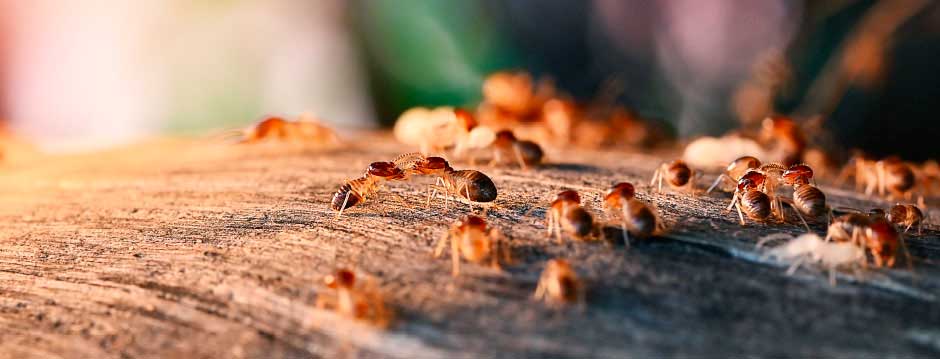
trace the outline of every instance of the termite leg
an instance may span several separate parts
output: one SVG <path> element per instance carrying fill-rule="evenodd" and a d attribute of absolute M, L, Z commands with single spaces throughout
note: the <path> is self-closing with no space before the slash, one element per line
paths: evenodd
<path fill-rule="evenodd" d="M 795 272 L 800 266 L 806 257 L 805 256 L 800 256 L 788 269 L 785 273 L 789 276 L 794 274 Z"/>
<path fill-rule="evenodd" d="M 737 203 L 737 201 L 739 197 L 739 191 L 737 190 L 735 190 L 731 202 L 727 208 L 726 208 L 725 212 L 732 210 Z"/>
<path fill-rule="evenodd" d="M 537 287 L 533 295 L 533 298 L 540 300 L 544 298 L 545 292 L 544 278 L 542 277 L 541 276 L 538 282 Z"/>
<path fill-rule="evenodd" d="M 554 213 L 553 211 L 553 220 L 555 223 L 554 228 L 555 232 L 556 240 L 559 243 L 563 243 L 563 239 L 561 231 L 560 214 L 558 213 Z"/>
<path fill-rule="evenodd" d="M 428 197 L 427 195 L 426 205 L 426 209 L 430 209 L 430 205 L 432 197 L 436 195 L 436 189 L 432 189 L 433 185 L 428 185 L 427 189 Z"/>
<path fill-rule="evenodd" d="M 709 187 L 706 193 L 711 193 L 719 184 L 723 180 L 731 181 L 730 177 L 729 177 L 725 174 L 720 174 L 713 184 Z"/>
<path fill-rule="evenodd" d="M 458 241 L 455 239 L 451 241 L 451 246 L 452 268 L 452 276 L 455 277 L 459 276 L 460 262 L 460 251 L 458 245 Z"/>
<path fill-rule="evenodd" d="M 778 196 L 778 200 L 779 199 L 781 203 L 785 203 L 789 205 L 794 211 L 803 224 L 807 231 L 808 232 L 812 231 L 811 230 L 804 218 L 797 207 L 796 208 L 795 204 L 789 201 L 783 199 Z M 782 213 L 782 209 L 781 207 L 781 211 Z"/>
<path fill-rule="evenodd" d="M 551 235 L 553 230 L 554 220 L 554 214 L 552 209 L 549 209 L 548 216 L 546 217 L 547 227 L 547 235 Z"/>
<path fill-rule="evenodd" d="M 518 147 L 519 146 L 513 145 L 513 150 L 517 161 L 522 169 L 522 170 L 527 171 L 528 169 L 526 165 L 522 155 Z"/>
<path fill-rule="evenodd" d="M 465 184 L 464 186 L 463 186 L 466 197 L 468 201 L 468 204 L 470 213 L 473 213 L 473 201 L 470 199 L 469 186 Z"/>
<path fill-rule="evenodd" d="M 734 206 L 737 210 L 739 216 L 740 224 L 741 226 L 745 226 L 746 224 L 743 213 L 742 212 L 738 203 L 735 203 Z"/>
<path fill-rule="evenodd" d="M 350 194 L 350 192 L 347 192 L 344 199 L 343 203 L 335 218 L 333 219 L 335 220 L 339 219 L 343 213 L 344 210 L 348 201 Z"/>
<path fill-rule="evenodd" d="M 622 220 L 621 224 L 622 234 L 624 242 L 626 248 L 629 249 L 630 245 L 629 237 L 629 233 L 627 229 L 627 211 L 626 206 L 622 203 L 626 201 L 621 201 Z"/>
<path fill-rule="evenodd" d="M 504 256 L 503 250 L 503 245 L 501 241 L 501 235 L 496 228 L 490 230 L 489 236 L 494 248 L 493 252 L 490 254 L 491 258 L 491 262 L 490 266 L 494 269 L 501 270 L 501 267 L 499 263 L 500 259 Z"/>
<path fill-rule="evenodd" d="M 660 170 L 658 178 L 658 192 L 662 193 L 662 185 L 666 170 L 665 168 L 664 168 Z"/>
<path fill-rule="evenodd" d="M 444 232 L 441 237 L 436 247 L 434 252 L 434 256 L 435 258 L 439 258 L 443 252 L 443 251 L 446 246 L 448 240 L 449 240 L 452 233 L 452 230 L 447 230 L 449 231 Z"/>

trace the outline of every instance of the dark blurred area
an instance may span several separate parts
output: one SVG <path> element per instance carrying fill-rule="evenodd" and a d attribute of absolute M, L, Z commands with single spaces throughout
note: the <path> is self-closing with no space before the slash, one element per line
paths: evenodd
<path fill-rule="evenodd" d="M 897 154 L 912 160 L 940 157 L 940 146 L 930 144 L 940 131 L 932 122 L 940 106 L 940 3 L 923 0 L 881 2 L 866 0 L 801 1 L 594 0 L 368 1 L 233 1 L 213 6 L 138 4 L 67 12 L 55 1 L 42 0 L 42 7 L 13 2 L 0 3 L 0 117 L 28 137 L 52 133 L 47 142 L 92 135 L 118 127 L 112 137 L 130 137 L 151 133 L 183 133 L 246 124 L 267 113 L 294 113 L 308 109 L 338 127 L 361 127 L 373 121 L 389 127 L 403 111 L 414 106 L 447 105 L 473 107 L 480 101 L 482 80 L 495 70 L 517 69 L 553 79 L 557 87 L 583 103 L 612 98 L 684 138 L 721 134 L 740 127 L 752 127 L 769 114 L 787 114 L 810 127 L 829 130 L 814 135 L 837 153 L 856 147 L 878 156 Z M 29 71 L 48 75 L 22 76 Z M 138 126 L 126 124 L 145 117 Z M 79 10 L 88 6 L 69 2 Z M 55 100 L 77 95 L 73 101 Z M 104 104 L 116 104 L 110 113 Z M 67 75 L 81 71 L 86 77 Z"/>

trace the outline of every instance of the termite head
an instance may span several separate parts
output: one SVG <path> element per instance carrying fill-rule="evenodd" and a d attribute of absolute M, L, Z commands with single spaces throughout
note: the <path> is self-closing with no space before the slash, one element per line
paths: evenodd
<path fill-rule="evenodd" d="M 875 262 L 879 262 L 889 267 L 893 266 L 896 256 L 897 249 L 899 245 L 899 235 L 896 229 L 890 223 L 885 220 L 875 220 L 869 227 L 867 245 L 873 256 L 877 257 L 881 260 Z"/>
<path fill-rule="evenodd" d="M 277 116 L 268 116 L 256 124 L 255 127 L 256 131 L 260 133 L 269 131 L 273 129 L 278 129 L 285 125 L 287 121 L 281 117 Z"/>
<path fill-rule="evenodd" d="M 621 182 L 613 186 L 606 194 L 604 198 L 605 204 L 610 208 L 619 208 L 621 204 L 634 198 L 635 194 L 635 188 L 631 183 Z"/>
<path fill-rule="evenodd" d="M 736 180 L 741 178 L 741 176 L 749 170 L 759 168 L 761 164 L 760 160 L 752 156 L 743 156 L 731 162 L 727 167 L 726 172 L 731 178 Z"/>
<path fill-rule="evenodd" d="M 808 165 L 804 164 L 798 164 L 791 166 L 782 174 L 783 182 L 788 185 L 797 185 L 808 184 L 810 180 L 813 176 L 813 170 Z"/>
<path fill-rule="evenodd" d="M 575 205 L 579 205 L 581 201 L 580 195 L 576 191 L 572 190 L 567 190 L 560 192 L 556 195 L 554 201 L 553 199 L 552 206 L 554 207 L 561 204 Z"/>
<path fill-rule="evenodd" d="M 469 131 L 478 126 L 478 122 L 474 118 L 472 114 L 468 111 L 460 108 L 454 108 L 454 114 L 456 118 L 456 123 L 459 128 L 464 130 Z"/>
<path fill-rule="evenodd" d="M 284 135 L 285 128 L 288 122 L 282 118 L 277 116 L 268 116 L 250 128 L 244 131 L 245 133 L 245 137 L 241 142 L 251 142 L 273 137 L 283 137 Z"/>
<path fill-rule="evenodd" d="M 486 223 L 485 219 L 475 215 L 468 215 L 457 221 L 457 225 L 460 230 L 477 229 L 485 232 L 486 228 Z"/>
<path fill-rule="evenodd" d="M 486 258 L 491 254 L 491 248 L 492 244 L 487 234 L 487 226 L 486 222 L 483 218 L 473 215 L 468 215 L 459 220 L 455 224 L 457 233 L 459 233 L 458 239 L 461 252 L 466 259 L 477 262 Z"/>
<path fill-rule="evenodd" d="M 324 282 L 328 287 L 333 289 L 342 288 L 348 289 L 354 287 L 356 279 L 354 274 L 351 270 L 345 269 L 338 269 L 333 275 L 329 275 L 324 278 Z"/>
<path fill-rule="evenodd" d="M 889 209 L 886 219 L 894 224 L 911 223 L 916 223 L 923 220 L 923 213 L 917 206 L 897 204 Z"/>
<path fill-rule="evenodd" d="M 379 177 L 389 180 L 405 179 L 405 172 L 401 169 L 393 162 L 374 162 L 369 165 L 367 172 L 368 175 Z"/>
<path fill-rule="evenodd" d="M 415 164 L 414 170 L 420 174 L 431 175 L 437 175 L 453 170 L 449 165 L 448 161 L 441 157 L 427 157 L 423 160 Z"/>
<path fill-rule="evenodd" d="M 738 190 L 742 192 L 752 189 L 757 189 L 763 184 L 766 179 L 765 175 L 760 172 L 751 170 L 745 173 L 740 179 L 737 186 Z"/>
<path fill-rule="evenodd" d="M 668 174 L 667 178 L 671 185 L 678 187 L 682 187 L 688 183 L 692 176 L 692 172 L 686 163 L 680 160 L 675 160 L 669 164 L 667 170 Z"/>
<path fill-rule="evenodd" d="M 502 147 L 506 147 L 510 146 L 517 141 L 517 139 L 511 130 L 502 130 L 497 132 L 495 136 L 495 140 L 492 142 L 493 146 Z"/>

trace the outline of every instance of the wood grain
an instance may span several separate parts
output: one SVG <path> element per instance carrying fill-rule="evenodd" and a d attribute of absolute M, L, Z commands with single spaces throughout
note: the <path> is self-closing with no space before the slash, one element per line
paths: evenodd
<path fill-rule="evenodd" d="M 483 266 L 465 265 L 459 278 L 451 279 L 449 258 L 432 259 L 433 245 L 449 224 L 467 212 L 466 206 L 424 209 L 424 179 L 389 186 L 405 203 L 390 199 L 354 208 L 336 221 L 327 204 L 342 180 L 360 175 L 370 161 L 387 160 L 406 150 L 380 134 L 329 151 L 269 145 L 237 146 L 180 141 L 162 141 L 104 153 L 42 158 L 0 172 L 0 357 L 334 357 L 342 355 L 413 358 L 462 357 L 575 357 L 724 356 L 923 357 L 940 355 L 940 272 L 937 261 L 940 251 L 934 226 L 923 236 L 906 237 L 915 267 L 840 274 L 834 288 L 823 274 L 808 268 L 788 277 L 782 264 L 763 259 L 753 244 L 769 233 L 801 233 L 798 224 L 738 226 L 736 216 L 722 211 L 730 195 L 695 196 L 674 191 L 652 195 L 645 183 L 654 168 L 671 154 L 574 151 L 548 153 L 551 164 L 533 171 L 480 167 L 499 186 L 498 208 L 488 211 L 489 220 L 509 237 L 515 262 L 500 273 Z M 545 237 L 544 214 L 551 195 L 563 188 L 578 189 L 596 210 L 600 192 L 619 180 L 639 184 L 640 198 L 654 200 L 670 228 L 667 236 L 630 247 L 599 243 L 556 244 Z M 379 331 L 314 307 L 316 294 L 326 289 L 319 280 L 338 266 L 349 266 L 376 279 L 398 317 L 392 329 Z M 529 299 L 546 259 L 567 257 L 588 285 L 586 308 L 553 308 Z M 876 204 L 848 191 L 824 187 L 834 205 L 866 207 Z"/>

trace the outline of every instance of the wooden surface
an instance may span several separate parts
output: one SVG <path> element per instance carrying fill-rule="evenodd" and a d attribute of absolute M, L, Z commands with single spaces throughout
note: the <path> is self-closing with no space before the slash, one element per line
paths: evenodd
<path fill-rule="evenodd" d="M 739 226 L 734 215 L 721 211 L 731 195 L 692 196 L 672 191 L 654 196 L 642 185 L 640 198 L 655 200 L 671 230 L 666 237 L 625 247 L 598 243 L 555 244 L 544 235 L 545 207 L 553 194 L 564 188 L 578 189 L 596 209 L 599 192 L 617 181 L 645 182 L 664 156 L 621 153 L 549 152 L 551 165 L 532 171 L 478 167 L 493 178 L 499 189 L 498 209 L 489 212 L 489 220 L 508 236 L 516 262 L 501 273 L 482 266 L 464 265 L 461 278 L 451 279 L 449 258 L 434 259 L 430 254 L 436 241 L 451 222 L 468 211 L 464 205 L 443 213 L 440 207 L 423 208 L 423 181 L 393 184 L 390 189 L 405 199 L 409 208 L 394 200 L 354 208 L 336 222 L 327 202 L 344 179 L 360 175 L 370 161 L 387 160 L 405 150 L 385 137 L 370 137 L 341 149 L 326 151 L 270 146 L 226 146 L 167 141 L 92 155 L 43 158 L 34 163 L 1 169 L 0 187 L 0 357 L 334 357 L 342 355 L 419 358 L 446 357 L 716 357 L 726 355 L 856 357 L 924 357 L 940 355 L 940 270 L 937 232 L 907 238 L 915 269 L 869 270 L 859 277 L 841 273 L 834 288 L 820 272 L 808 268 L 788 277 L 782 264 L 762 259 L 753 243 L 767 233 L 801 233 L 797 224 Z M 316 294 L 326 289 L 320 279 L 337 266 L 350 266 L 376 279 L 398 317 L 393 327 L 383 332 L 314 308 Z M 588 285 L 586 308 L 552 308 L 529 299 L 546 259 L 568 257 Z M 824 187 L 834 205 L 865 207 L 872 205 L 849 192 Z"/>

